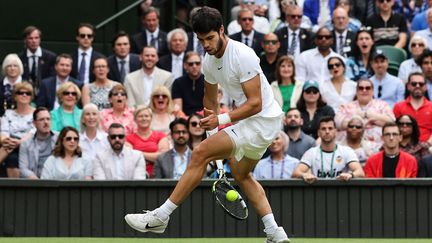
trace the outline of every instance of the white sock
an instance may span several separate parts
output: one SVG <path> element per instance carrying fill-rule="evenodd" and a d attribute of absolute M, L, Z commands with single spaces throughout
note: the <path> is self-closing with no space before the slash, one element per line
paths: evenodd
<path fill-rule="evenodd" d="M 278 226 L 274 218 L 274 215 L 271 213 L 262 217 L 262 221 L 263 221 L 265 227 L 264 232 L 267 234 L 272 234 L 278 227 Z"/>
<path fill-rule="evenodd" d="M 173 202 L 169 200 L 171 199 L 167 199 L 165 203 L 160 206 L 157 211 L 157 215 L 161 218 L 160 219 L 164 221 L 167 220 L 172 213 L 178 206 L 173 203 Z"/>

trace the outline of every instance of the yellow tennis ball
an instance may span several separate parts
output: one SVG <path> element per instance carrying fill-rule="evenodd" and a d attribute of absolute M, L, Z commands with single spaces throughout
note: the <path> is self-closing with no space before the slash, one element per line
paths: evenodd
<path fill-rule="evenodd" d="M 238 193 L 234 190 L 229 190 L 226 194 L 226 198 L 227 200 L 232 202 L 233 201 L 237 200 L 238 198 Z"/>

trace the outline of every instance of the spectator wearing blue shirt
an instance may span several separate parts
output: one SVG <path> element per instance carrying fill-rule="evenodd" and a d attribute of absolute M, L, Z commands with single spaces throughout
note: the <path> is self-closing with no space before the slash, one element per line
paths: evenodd
<path fill-rule="evenodd" d="M 283 131 L 279 131 L 278 135 L 269 147 L 271 154 L 267 157 L 259 161 L 256 166 L 253 173 L 255 178 L 258 180 L 263 179 L 277 179 L 275 180 L 283 179 L 287 179 L 291 178 L 292 173 L 298 164 L 299 160 L 288 155 L 286 152 L 288 150 L 289 138 Z"/>
<path fill-rule="evenodd" d="M 388 59 L 382 51 L 378 49 L 374 55 L 372 61 L 372 68 L 375 74 L 370 79 L 373 83 L 375 88 L 374 91 L 374 98 L 382 100 L 388 103 L 392 109 L 397 102 L 404 100 L 405 87 L 401 79 L 388 73 L 387 71 L 388 67 Z"/>

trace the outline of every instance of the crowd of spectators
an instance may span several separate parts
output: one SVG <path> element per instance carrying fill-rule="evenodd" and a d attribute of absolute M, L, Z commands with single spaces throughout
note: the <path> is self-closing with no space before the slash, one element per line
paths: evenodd
<path fill-rule="evenodd" d="M 229 39 L 241 42 L 254 50 L 277 102 L 286 115 L 280 127 L 268 127 L 281 130 L 253 172 L 257 179 L 277 179 L 300 178 L 311 184 L 318 178 L 333 178 L 347 180 L 358 177 L 380 178 L 385 177 L 401 178 L 432 177 L 432 104 L 429 100 L 432 95 L 432 50 L 432 1 L 396 0 L 240 0 L 232 10 L 232 20 L 224 25 Z M 142 31 L 130 34 L 120 30 L 112 39 L 112 55 L 107 57 L 92 46 L 96 37 L 93 25 L 84 22 L 76 27 L 76 51 L 58 54 L 43 48 L 41 28 L 29 26 L 23 30 L 24 50 L 17 54 L 11 52 L 3 60 L 0 81 L 0 114 L 1 118 L 0 177 L 39 179 L 120 180 L 155 178 L 179 179 L 188 165 L 192 151 L 206 138 L 205 130 L 199 126 L 203 115 L 203 104 L 205 77 L 202 73 L 202 61 L 206 58 L 205 49 L 195 34 L 179 27 L 167 32 L 159 27 L 160 11 L 151 5 L 151 1 L 145 1 L 141 13 Z M 229 112 L 237 107 L 229 95 L 231 91 L 218 88 L 220 112 Z M 211 162 L 205 176 L 214 176 L 215 166 Z M 394 53 L 406 53 L 404 60 L 395 58 Z M 190 7 L 190 14 L 200 9 Z"/>

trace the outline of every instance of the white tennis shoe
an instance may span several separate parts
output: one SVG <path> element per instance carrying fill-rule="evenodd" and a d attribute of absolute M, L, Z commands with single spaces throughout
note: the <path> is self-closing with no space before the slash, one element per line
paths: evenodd
<path fill-rule="evenodd" d="M 168 219 L 164 221 L 157 216 L 156 211 L 156 210 L 151 211 L 145 210 L 144 213 L 140 214 L 128 214 L 125 216 L 125 220 L 128 224 L 129 226 L 138 231 L 143 232 L 163 233 L 165 230 L 168 224 L 169 218 Z"/>
<path fill-rule="evenodd" d="M 290 241 L 287 235 L 282 227 L 278 227 L 272 234 L 267 234 L 267 238 L 265 242 L 266 243 L 289 243 Z"/>

